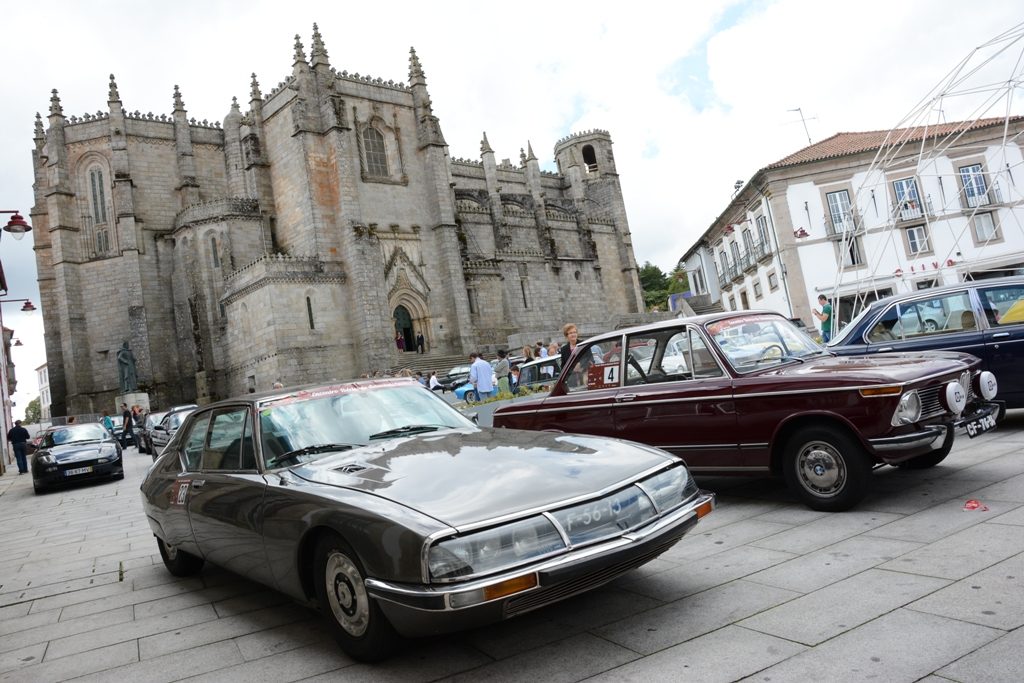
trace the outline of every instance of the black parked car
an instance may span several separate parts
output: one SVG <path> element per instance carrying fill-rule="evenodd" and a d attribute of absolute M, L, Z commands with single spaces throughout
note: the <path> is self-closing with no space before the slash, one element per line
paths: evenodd
<path fill-rule="evenodd" d="M 624 441 L 586 436 L 479 428 L 441 398 L 411 380 L 395 379 L 303 387 L 227 400 L 194 411 L 147 474 L 142 486 L 143 507 L 166 567 L 178 577 L 198 572 L 205 560 L 271 586 L 303 602 L 318 604 L 344 651 L 357 659 L 379 659 L 401 642 L 395 636 L 433 635 L 514 617 L 599 586 L 667 551 L 714 508 L 714 496 L 699 490 L 681 460 L 656 449 Z"/>
<path fill-rule="evenodd" d="M 122 447 L 111 433 L 99 423 L 82 423 L 49 428 L 44 434 L 38 449 L 32 457 L 31 470 L 34 490 L 38 494 L 47 489 L 70 483 L 104 478 L 123 479 Z"/>
<path fill-rule="evenodd" d="M 874 302 L 843 328 L 827 348 L 840 355 L 850 355 L 913 351 L 948 350 L 967 352 L 981 359 L 981 369 L 991 371 L 998 379 L 999 400 L 1010 408 L 1024 408 L 1024 276 L 973 281 L 891 296 Z"/>
<path fill-rule="evenodd" d="M 155 461 L 159 455 L 188 415 L 196 409 L 195 404 L 187 406 L 176 406 L 166 413 L 159 423 L 155 425 L 149 433 L 149 449 Z"/>
<path fill-rule="evenodd" d="M 163 418 L 169 411 L 161 411 L 159 412 L 150 412 L 146 416 L 142 426 L 137 428 L 138 440 L 138 448 L 140 453 L 145 453 L 156 454 L 153 444 L 152 437 L 152 432 L 155 426 L 161 422 Z"/>
<path fill-rule="evenodd" d="M 452 368 L 444 375 L 438 378 L 442 386 L 444 391 L 453 391 L 469 381 L 470 365 L 460 365 Z"/>

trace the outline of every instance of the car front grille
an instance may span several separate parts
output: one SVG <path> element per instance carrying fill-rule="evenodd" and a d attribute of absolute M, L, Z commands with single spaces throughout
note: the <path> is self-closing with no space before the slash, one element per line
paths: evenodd
<path fill-rule="evenodd" d="M 918 391 L 921 402 L 921 419 L 925 419 L 946 413 L 940 397 L 944 385 L 925 388 Z"/>
<path fill-rule="evenodd" d="M 510 599 L 505 605 L 505 617 L 516 616 L 595 588 L 612 580 L 632 569 L 640 566 L 660 555 L 678 541 L 678 537 L 673 536 L 642 554 L 623 561 L 617 564 L 603 567 L 585 575 L 557 584 L 530 592 L 520 597 Z"/>

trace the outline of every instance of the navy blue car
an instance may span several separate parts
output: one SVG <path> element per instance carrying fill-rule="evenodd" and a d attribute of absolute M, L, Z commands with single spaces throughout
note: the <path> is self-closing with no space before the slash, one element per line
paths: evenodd
<path fill-rule="evenodd" d="M 872 303 L 839 332 L 827 348 L 840 355 L 947 350 L 967 352 L 982 360 L 982 369 L 991 371 L 999 382 L 999 399 L 1009 408 L 1024 408 L 1024 276 L 972 281 L 891 296 Z"/>

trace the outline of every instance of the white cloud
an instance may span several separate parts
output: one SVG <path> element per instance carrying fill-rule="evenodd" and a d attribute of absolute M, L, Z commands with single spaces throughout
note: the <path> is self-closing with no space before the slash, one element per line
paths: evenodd
<path fill-rule="evenodd" d="M 575 129 L 604 128 L 612 134 L 638 260 L 669 269 L 728 203 L 734 182 L 807 143 L 798 115 L 786 110 L 801 106 L 815 141 L 842 130 L 885 129 L 898 122 L 969 50 L 1021 21 L 1004 3 L 937 1 L 836 3 L 795 0 L 696 3 L 592 2 L 587 4 L 523 2 L 515 6 L 462 2 L 434 4 L 395 2 L 386 6 L 262 1 L 245 4 L 191 0 L 173 3 L 110 1 L 6 5 L 7 33 L 2 45 L 5 103 L 0 109 L 0 187 L 5 188 L 0 208 L 30 210 L 32 198 L 31 136 L 34 112 L 47 113 L 50 88 L 59 88 L 66 115 L 105 110 L 108 74 L 115 73 L 125 108 L 169 114 L 174 84 L 180 85 L 190 117 L 222 120 L 235 94 L 246 108 L 252 71 L 266 93 L 291 72 L 293 35 L 299 32 L 308 55 L 312 22 L 317 21 L 336 69 L 406 81 L 409 48 L 415 46 L 425 69 L 434 105 L 453 156 L 477 157 L 483 130 L 500 158 L 516 160 L 529 139 L 542 163 L 551 164 L 553 143 Z M 6 238 L 0 251 L 13 297 L 38 299 L 31 240 L 16 244 Z M 19 379 L 16 415 L 36 393 L 33 368 L 45 361 L 41 339 L 14 328 L 26 345 L 15 352 Z"/>

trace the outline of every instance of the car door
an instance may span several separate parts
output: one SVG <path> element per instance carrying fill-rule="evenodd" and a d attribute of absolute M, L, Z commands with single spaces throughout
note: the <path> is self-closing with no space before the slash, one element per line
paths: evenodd
<path fill-rule="evenodd" d="M 198 416 L 189 428 L 188 438 L 176 443 L 178 451 L 172 461 L 177 464 L 173 468 L 176 472 L 168 490 L 168 507 L 166 516 L 162 526 L 165 534 L 164 540 L 170 545 L 179 547 L 189 552 L 199 553 L 193 533 L 188 511 L 188 504 L 193 482 L 197 475 L 205 435 L 209 421 L 209 413 Z"/>
<path fill-rule="evenodd" d="M 555 390 L 538 410 L 535 428 L 615 437 L 616 432 L 613 416 L 616 395 L 620 385 L 621 359 L 610 352 L 606 354 L 597 343 L 581 344 L 579 351 L 559 379 Z M 602 344 L 609 347 L 615 342 L 606 340 Z"/>
<path fill-rule="evenodd" d="M 251 415 L 251 411 L 247 405 L 220 408 L 212 412 L 200 458 L 199 471 L 192 482 L 188 507 L 193 533 L 204 557 L 215 564 L 264 582 L 273 583 L 266 560 L 262 539 L 263 505 L 266 483 L 257 469 Z"/>
<path fill-rule="evenodd" d="M 684 459 L 690 469 L 696 472 L 737 468 L 740 464 L 736 418 L 732 394 L 732 381 L 710 351 L 707 342 L 695 326 L 684 326 L 652 330 L 627 336 L 623 385 L 615 397 L 615 423 L 617 436 L 662 448 Z"/>
<path fill-rule="evenodd" d="M 960 351 L 973 354 L 985 360 L 985 339 L 969 289 L 965 288 L 938 294 L 892 303 L 866 333 L 867 353 L 904 352 L 916 352 L 936 350 Z"/>
<path fill-rule="evenodd" d="M 999 384 L 998 399 L 1005 400 L 1010 407 L 1024 407 L 1024 283 L 981 286 L 977 290 L 986 321 L 985 340 L 987 368 L 994 373 Z"/>

